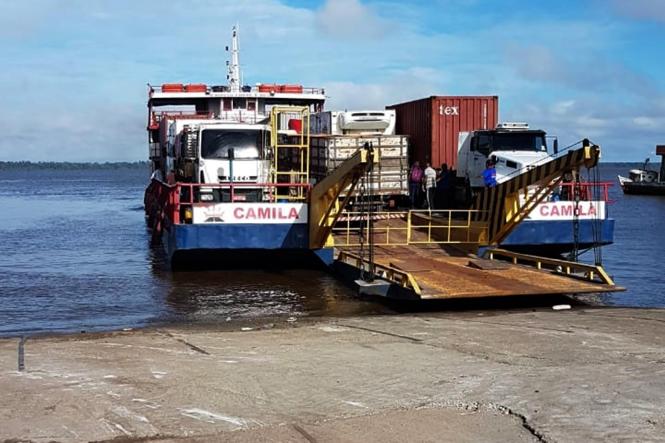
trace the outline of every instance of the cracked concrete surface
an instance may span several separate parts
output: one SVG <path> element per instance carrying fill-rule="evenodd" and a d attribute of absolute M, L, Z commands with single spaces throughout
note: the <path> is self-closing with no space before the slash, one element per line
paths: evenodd
<path fill-rule="evenodd" d="M 25 342 L 25 371 L 17 372 L 17 339 L 0 340 L 0 441 L 143 441 L 345 441 L 665 441 L 665 310 L 577 308 L 571 311 L 533 311 L 418 314 L 337 319 L 267 330 L 236 332 L 172 327 L 149 330 L 92 335 L 31 338 Z"/>

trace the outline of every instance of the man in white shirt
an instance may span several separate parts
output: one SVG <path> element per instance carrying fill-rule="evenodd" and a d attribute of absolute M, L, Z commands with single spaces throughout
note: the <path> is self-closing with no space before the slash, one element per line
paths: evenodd
<path fill-rule="evenodd" d="M 432 168 L 430 163 L 428 162 L 424 171 L 423 176 L 424 185 L 426 193 L 426 198 L 427 206 L 430 210 L 434 209 L 434 202 L 436 186 L 436 177 L 437 175 L 435 169 Z"/>

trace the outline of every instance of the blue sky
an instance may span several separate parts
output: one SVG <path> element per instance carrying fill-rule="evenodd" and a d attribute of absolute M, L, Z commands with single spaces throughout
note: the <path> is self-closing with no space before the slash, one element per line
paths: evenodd
<path fill-rule="evenodd" d="M 602 145 L 604 161 L 640 161 L 654 152 L 656 144 L 665 142 L 665 0 L 514 0 L 492 1 L 473 0 L 391 1 L 332 0 L 320 1 L 280 0 L 140 0 L 0 0 L 0 155 L 0 160 L 132 161 L 146 159 L 146 83 L 183 82 L 225 83 L 225 51 L 233 23 L 240 23 L 241 62 L 246 83 L 285 82 L 326 87 L 328 110 L 376 107 L 430 95 L 500 95 L 500 119 L 526 121 L 559 137 L 562 145 L 587 137 Z"/>

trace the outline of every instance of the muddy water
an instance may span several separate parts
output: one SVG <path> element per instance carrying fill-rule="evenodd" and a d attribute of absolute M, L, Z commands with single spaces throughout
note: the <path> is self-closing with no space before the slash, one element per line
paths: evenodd
<path fill-rule="evenodd" d="M 387 305 L 360 299 L 327 273 L 310 269 L 288 270 L 270 269 L 171 273 L 166 266 L 162 250 L 150 247 L 142 210 L 142 196 L 148 173 L 143 170 L 121 169 L 77 171 L 0 171 L 0 335 L 16 335 L 24 333 L 112 329 L 143 326 L 162 322 L 213 323 L 242 320 L 297 319 L 301 317 L 393 312 Z M 616 202 L 609 208 L 617 220 L 616 244 L 605 249 L 604 256 L 608 268 L 620 284 L 630 287 L 628 292 L 604 296 L 602 302 L 613 305 L 636 306 L 665 306 L 665 282 L 659 275 L 663 270 L 661 254 L 665 241 L 661 223 L 665 218 L 665 199 L 654 197 L 623 197 L 618 188 L 612 192 Z M 604 167 L 602 175 L 612 180 L 618 168 Z"/>
<path fill-rule="evenodd" d="M 99 330 L 141 326 L 162 322 L 220 322 L 280 317 L 296 319 L 305 316 L 345 315 L 386 310 L 377 304 L 356 299 L 350 291 L 327 273 L 311 269 L 289 270 L 270 269 L 171 273 L 160 248 L 150 248 L 142 208 L 142 196 L 147 177 L 147 171 L 126 169 L 110 171 L 22 171 L 0 172 L 0 243 L 3 252 L 0 256 L 0 335 L 55 331 Z"/>

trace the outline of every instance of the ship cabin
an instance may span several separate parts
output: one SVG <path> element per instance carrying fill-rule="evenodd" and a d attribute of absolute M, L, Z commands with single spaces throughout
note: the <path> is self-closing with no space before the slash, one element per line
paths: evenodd
<path fill-rule="evenodd" d="M 213 119 L 222 122 L 233 122 L 254 124 L 268 120 L 272 107 L 279 106 L 299 106 L 309 108 L 312 113 L 322 111 L 325 99 L 325 91 L 321 88 L 310 88 L 292 84 L 258 84 L 254 86 L 248 85 L 234 88 L 230 86 L 211 86 L 204 84 L 167 83 L 160 86 L 148 85 L 148 113 L 149 155 L 154 170 L 159 168 L 160 158 L 164 158 L 159 142 L 166 134 L 162 133 L 164 126 L 159 124 L 165 119 L 190 120 L 204 120 Z"/>

